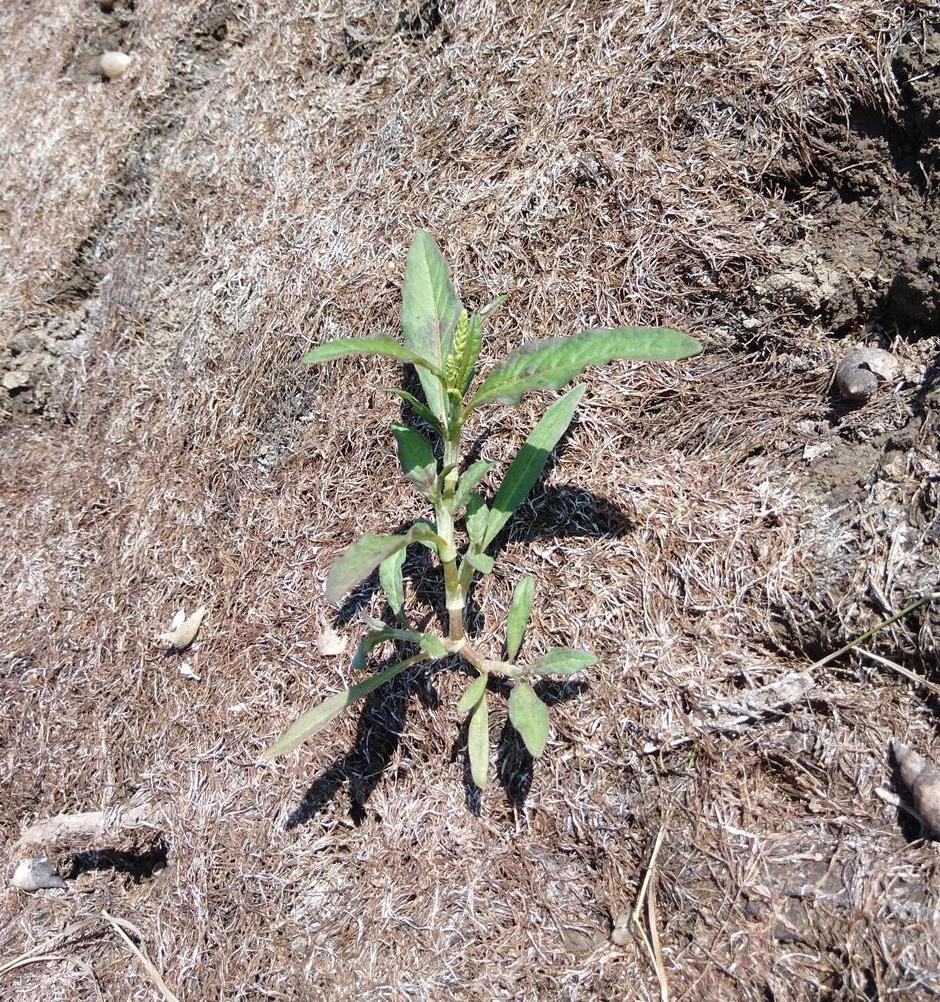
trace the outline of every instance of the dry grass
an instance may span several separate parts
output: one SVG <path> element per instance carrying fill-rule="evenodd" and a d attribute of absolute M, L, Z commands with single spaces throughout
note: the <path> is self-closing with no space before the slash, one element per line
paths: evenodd
<path fill-rule="evenodd" d="M 890 58 L 910 12 L 882 2 L 450 3 L 435 26 L 431 4 L 391 3 L 221 4 L 138 1 L 121 36 L 135 57 L 128 78 L 107 86 L 81 67 L 114 23 L 94 6 L 47 3 L 5 3 L 0 19 L 9 54 L 3 65 L 0 328 L 10 341 L 36 330 L 56 375 L 29 392 L 42 414 L 19 413 L 24 397 L 9 397 L 0 476 L 3 799 L 0 830 L 9 843 L 35 818 L 152 799 L 163 805 L 167 868 L 136 883 L 109 861 L 50 897 L 0 896 L 0 959 L 51 950 L 93 965 L 33 964 L 5 976 L 8 996 L 86 999 L 155 997 L 100 913 L 139 927 L 155 967 L 179 999 L 659 998 L 660 987 L 642 944 L 612 945 L 610 921 L 633 908 L 663 817 L 671 818 L 656 858 L 656 903 L 663 968 L 674 999 L 915 997 L 936 990 L 936 858 L 928 846 L 906 844 L 872 790 L 883 781 L 888 734 L 927 750 L 934 712 L 903 679 L 830 665 L 806 703 L 735 738 L 709 737 L 663 758 L 641 756 L 642 741 L 711 699 L 765 683 L 795 665 L 777 634 L 780 613 L 806 590 L 806 508 L 788 473 L 793 420 L 821 414 L 825 377 L 814 363 L 832 356 L 822 331 L 782 321 L 770 352 L 740 353 L 733 301 L 771 262 L 784 205 L 760 186 L 778 149 L 796 144 L 826 101 L 858 94 L 891 104 Z M 314 638 L 331 617 L 321 587 L 333 556 L 359 532 L 394 530 L 420 511 L 396 470 L 387 427 L 399 408 L 378 391 L 401 377 L 395 365 L 342 362 L 311 376 L 296 365 L 305 344 L 394 326 L 405 250 L 418 225 L 438 235 L 469 305 L 509 291 L 482 363 L 529 337 L 574 332 L 581 323 L 670 323 L 702 337 L 709 352 L 691 363 L 657 369 L 620 365 L 589 374 L 587 401 L 541 491 L 512 525 L 495 574 L 476 592 L 481 645 L 496 644 L 517 573 L 539 577 L 533 645 L 584 644 L 603 656 L 586 689 L 558 687 L 551 746 L 533 772 L 508 731 L 500 737 L 502 783 L 469 809 L 454 701 L 463 681 L 449 671 L 409 677 L 334 724 L 318 743 L 270 769 L 257 766 L 258 751 L 300 710 L 350 679 L 347 662 L 319 657 Z M 153 642 L 179 606 L 208 605 L 190 683 Z M 508 459 L 545 400 L 495 412 L 469 429 L 487 458 Z M 415 563 L 412 602 L 426 605 L 433 578 Z M 113 848 L 147 854 L 152 842 L 122 838 Z M 61 863 L 88 844 L 52 846 Z"/>

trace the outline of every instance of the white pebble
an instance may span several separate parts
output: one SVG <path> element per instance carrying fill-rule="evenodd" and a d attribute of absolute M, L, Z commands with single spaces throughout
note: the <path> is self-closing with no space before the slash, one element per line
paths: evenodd
<path fill-rule="evenodd" d="M 110 79 L 116 79 L 122 76 L 130 64 L 130 57 L 126 54 L 119 51 L 108 51 L 101 56 L 100 63 L 101 72 Z"/>

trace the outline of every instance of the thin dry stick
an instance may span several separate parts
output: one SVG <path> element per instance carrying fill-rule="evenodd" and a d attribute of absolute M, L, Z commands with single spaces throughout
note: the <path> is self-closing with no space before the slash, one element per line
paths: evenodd
<path fill-rule="evenodd" d="M 913 682 L 925 688 L 934 694 L 940 696 L 940 686 L 937 685 L 896 663 L 882 656 L 863 648 L 859 647 L 856 652 L 874 661 L 881 665 L 890 669 L 907 678 Z"/>
<path fill-rule="evenodd" d="M 940 599 L 940 592 L 931 592 L 916 601 L 891 617 L 883 621 L 865 633 L 846 644 L 842 647 L 812 664 L 810 670 L 823 666 L 834 660 L 890 625 L 929 602 Z"/>
<path fill-rule="evenodd" d="M 657 918 L 655 906 L 655 889 L 650 886 L 658 856 L 671 815 L 670 810 L 664 818 L 656 838 L 648 866 L 644 875 L 632 915 L 632 920 L 642 937 L 648 952 L 660 986 L 661 1002 L 669 1002 L 669 989 L 662 957 L 657 927 Z M 647 922 L 649 929 L 644 924 L 640 916 L 645 902 L 647 906 Z"/>
<path fill-rule="evenodd" d="M 125 931 L 124 926 L 128 928 L 143 941 L 143 937 L 139 930 L 126 920 L 114 918 L 104 909 L 101 914 L 114 928 L 121 938 L 137 957 L 153 983 L 163 995 L 165 1002 L 179 1002 L 178 997 L 173 993 L 149 958 L 138 947 L 130 938 Z"/>

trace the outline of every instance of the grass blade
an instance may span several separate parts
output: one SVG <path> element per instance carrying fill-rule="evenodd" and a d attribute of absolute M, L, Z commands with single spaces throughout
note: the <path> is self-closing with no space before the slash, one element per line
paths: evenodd
<path fill-rule="evenodd" d="M 507 660 L 513 663 L 519 651 L 531 611 L 534 594 L 535 579 L 531 576 L 527 576 L 520 581 L 515 588 L 511 605 L 507 620 L 507 631 L 506 638 Z"/>
<path fill-rule="evenodd" d="M 563 648 L 551 650 L 530 667 L 530 672 L 539 675 L 566 675 L 575 673 L 598 663 L 598 658 L 588 652 Z"/>
<path fill-rule="evenodd" d="M 419 230 L 408 253 L 403 294 L 402 322 L 405 346 L 429 365 L 432 371 L 420 366 L 417 370 L 427 402 L 431 410 L 443 425 L 447 422 L 446 391 L 442 380 L 444 364 L 451 350 L 454 333 L 463 308 L 450 280 L 449 269 L 433 239 L 425 232 Z"/>
<path fill-rule="evenodd" d="M 523 681 L 517 681 L 514 685 L 508 701 L 509 718 L 513 726 L 520 735 L 528 751 L 533 757 L 538 758 L 544 750 L 548 734 L 548 713 L 546 705 L 542 702 L 530 684 Z"/>
<path fill-rule="evenodd" d="M 517 404 L 524 393 L 534 390 L 560 389 L 591 365 L 601 365 L 616 359 L 655 360 L 674 360 L 698 354 L 702 346 L 691 337 L 667 328 L 603 328 L 585 331 L 570 338 L 549 339 L 533 342 L 514 352 L 489 375 L 468 405 L 467 411 L 497 400 Z"/>
<path fill-rule="evenodd" d="M 434 363 L 410 350 L 391 337 L 385 336 L 379 336 L 368 338 L 338 339 L 316 347 L 305 354 L 301 360 L 304 364 L 311 365 L 320 364 L 344 357 L 359 355 L 375 355 L 393 358 L 420 367 L 425 370 L 429 369 L 435 371 Z M 428 372 L 429 377 L 435 378 Z"/>
<path fill-rule="evenodd" d="M 372 676 L 364 681 L 332 696 L 300 717 L 281 737 L 278 741 L 265 750 L 262 757 L 265 761 L 269 761 L 289 751 L 322 729 L 347 707 L 370 693 L 414 665 L 429 659 L 427 654 L 419 654 Z"/>
<path fill-rule="evenodd" d="M 515 509 L 526 497 L 538 479 L 553 449 L 570 424 L 575 410 L 585 391 L 585 387 L 580 386 L 571 390 L 552 404 L 529 436 L 508 470 L 493 502 L 481 548 L 485 550 L 504 526 Z"/>
<path fill-rule="evenodd" d="M 475 785 L 482 790 L 486 787 L 489 759 L 489 742 L 488 709 L 485 691 L 473 709 L 468 728 L 468 752 L 472 778 Z"/>
<path fill-rule="evenodd" d="M 404 585 L 402 572 L 407 553 L 407 548 L 403 546 L 379 564 L 379 577 L 381 585 L 388 598 L 390 608 L 399 621 L 404 622 Z"/>

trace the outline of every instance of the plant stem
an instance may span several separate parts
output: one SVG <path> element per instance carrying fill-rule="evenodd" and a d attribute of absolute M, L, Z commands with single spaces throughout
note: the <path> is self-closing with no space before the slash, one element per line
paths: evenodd
<path fill-rule="evenodd" d="M 444 455 L 444 467 L 453 467 L 445 477 L 441 495 L 436 505 L 437 533 L 445 541 L 446 549 L 440 553 L 444 573 L 446 605 L 449 623 L 449 639 L 457 641 L 466 637 L 464 625 L 465 593 L 459 579 L 454 528 L 454 500 L 459 474 L 459 441 L 460 433 L 459 429 L 445 440 Z"/>

